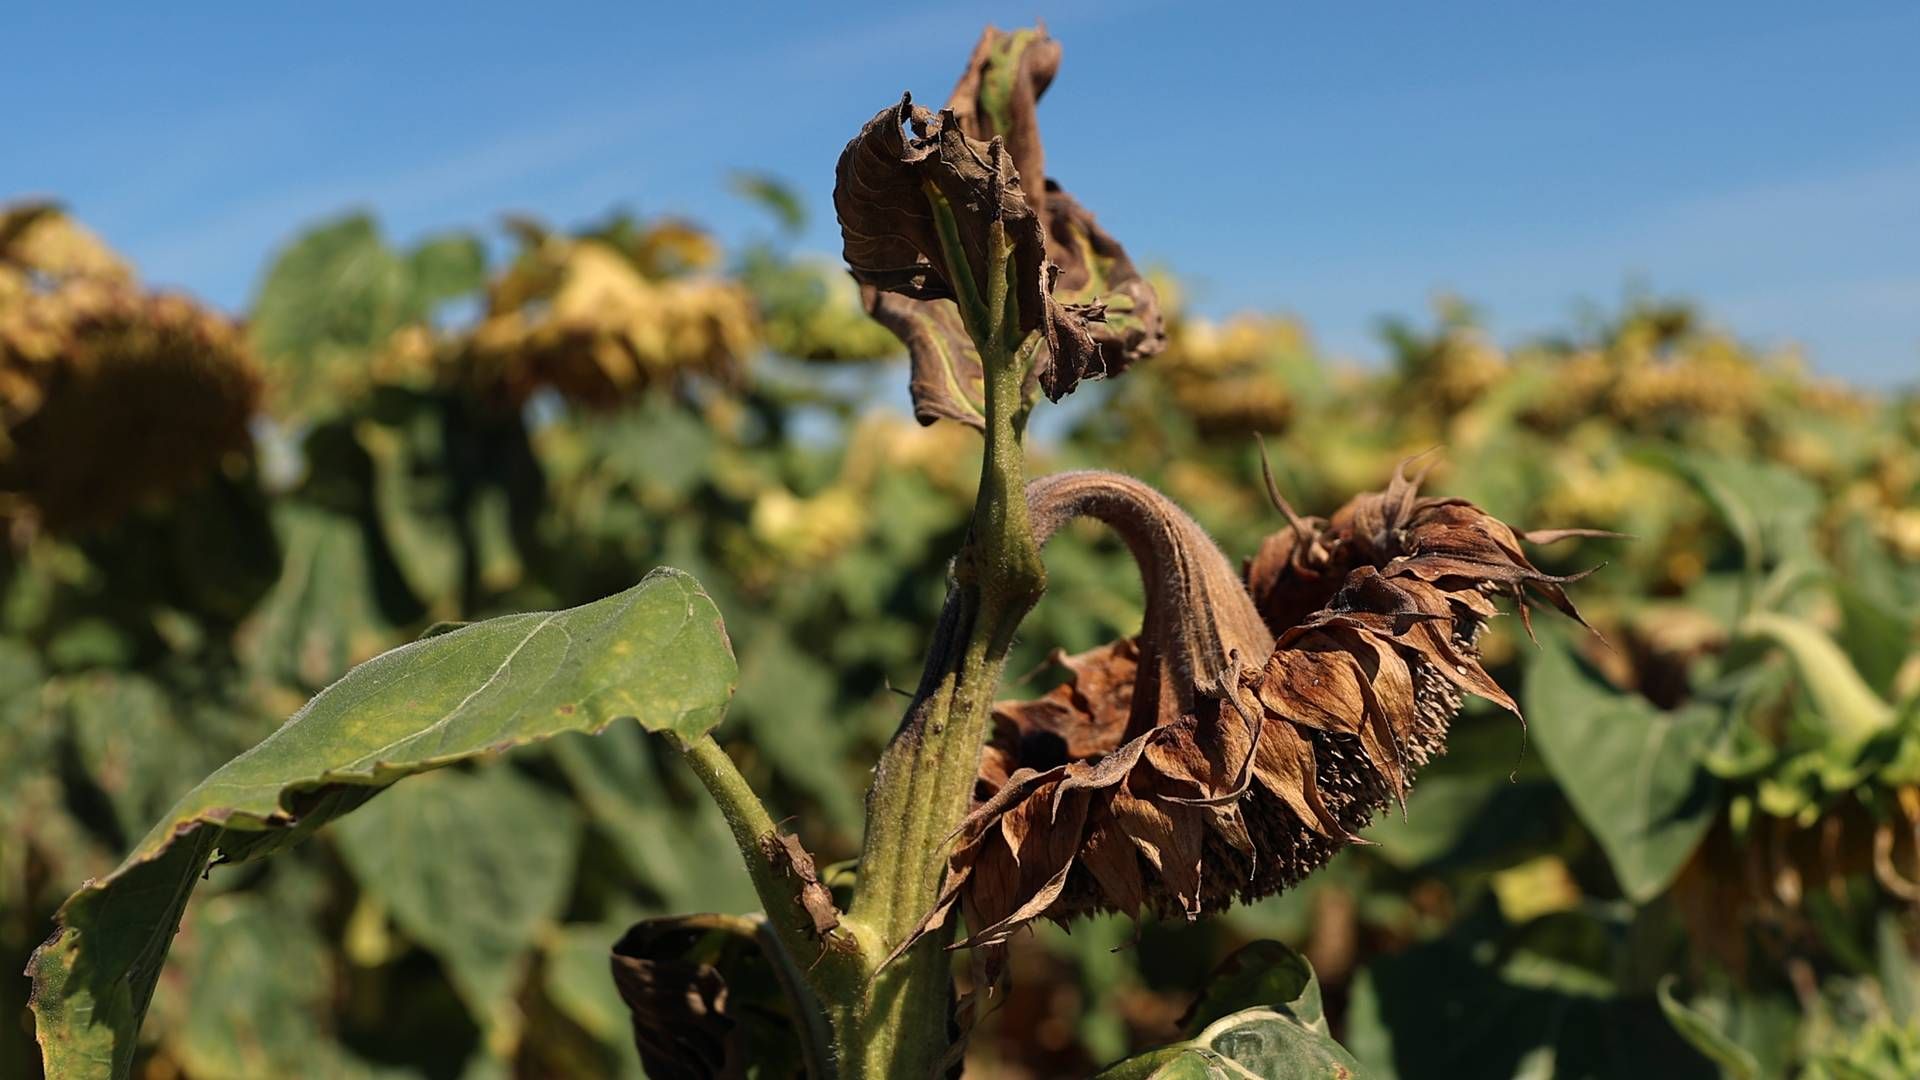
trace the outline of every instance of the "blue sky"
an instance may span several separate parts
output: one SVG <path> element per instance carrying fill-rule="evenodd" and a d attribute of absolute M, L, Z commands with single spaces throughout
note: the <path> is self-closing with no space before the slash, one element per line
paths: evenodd
<path fill-rule="evenodd" d="M 910 87 L 922 101 L 944 99 L 980 25 L 1045 19 L 1066 50 L 1062 73 L 1041 108 L 1050 168 L 1137 256 L 1181 272 L 1202 310 L 1268 309 L 1299 313 L 1332 352 L 1377 356 L 1372 327 L 1381 314 L 1422 314 L 1435 289 L 1475 300 L 1503 339 L 1569 325 L 1582 302 L 1613 306 L 1631 282 L 1701 301 L 1712 317 L 1759 341 L 1802 341 L 1820 370 L 1878 384 L 1914 380 L 1920 357 L 1920 4 L 1236 4 L 734 5 L 492 4 L 412 10 L 391 3 L 311 5 L 38 5 L 9 12 L 0 92 L 10 104 L 0 195 L 55 194 L 137 261 L 148 279 L 242 308 L 269 254 L 304 222 L 368 206 L 402 239 L 449 227 L 491 227 L 507 209 L 578 223 L 617 205 L 696 217 L 732 240 L 770 231 L 766 217 L 726 190 L 733 169 L 765 170 L 795 183 L 815 213 L 801 246 L 837 254 L 829 197 L 834 158 L 863 121 Z"/>

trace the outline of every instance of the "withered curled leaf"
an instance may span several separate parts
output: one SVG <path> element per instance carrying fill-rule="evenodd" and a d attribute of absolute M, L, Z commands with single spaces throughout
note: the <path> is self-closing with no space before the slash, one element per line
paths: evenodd
<path fill-rule="evenodd" d="M 912 104 L 910 95 L 874 116 L 844 150 L 836 169 L 835 204 L 842 230 L 844 255 L 856 281 L 919 300 L 954 299 L 971 332 L 982 335 L 993 325 L 1009 335 L 1006 345 L 1045 325 L 1050 316 L 1043 228 L 1020 188 L 1018 175 L 1002 144 L 969 140 L 951 112 L 934 113 Z M 987 306 L 997 275 L 1007 275 L 1009 321 L 1002 327 Z M 992 250 L 994 227 L 1004 229 L 1005 253 Z"/>
<path fill-rule="evenodd" d="M 910 391 L 916 419 L 924 426 L 942 418 L 957 421 L 979 429 L 985 429 L 985 375 L 978 353 L 962 324 L 957 306 L 947 300 L 925 301 L 863 285 L 860 292 L 868 313 L 907 347 L 910 359 Z"/>
<path fill-rule="evenodd" d="M 1084 313 L 1086 325 L 1100 352 L 1100 368 L 1080 374 L 1108 377 L 1119 374 L 1136 361 L 1159 352 L 1165 345 L 1166 335 L 1157 295 L 1151 284 L 1137 270 L 1120 244 L 1098 224 L 1095 218 L 1051 179 L 1046 181 L 1046 211 L 1049 256 L 1060 267 L 1053 294 L 1073 310 Z"/>
<path fill-rule="evenodd" d="M 1019 173 L 1026 198 L 1045 224 L 1047 257 L 1059 268 L 1052 295 L 1079 316 L 1099 349 L 1098 366 L 1050 372 L 1062 386 L 1046 388 L 1057 401 L 1079 378 L 1117 375 L 1131 363 L 1161 350 L 1166 339 L 1154 288 L 1137 271 L 1121 246 L 1055 179 L 1046 176 L 1044 151 L 1036 116 L 1037 102 L 1059 71 L 1062 47 L 1041 27 L 1008 31 L 987 27 L 947 105 L 969 137 L 978 140 L 1002 137 Z"/>
<path fill-rule="evenodd" d="M 1153 293 L 1119 245 L 1046 175 L 1034 106 L 1058 70 L 1061 49 L 1041 28 L 1006 32 L 990 28 L 984 33 L 946 108 L 936 115 L 904 101 L 873 119 L 839 161 L 835 194 L 847 259 L 870 313 L 908 344 L 916 415 L 924 424 L 943 417 L 982 427 L 981 363 L 973 340 L 998 325 L 1006 349 L 1035 331 L 1044 344 L 1033 352 L 1029 379 L 1057 401 L 1084 378 L 1116 374 L 1134 360 L 1158 350 L 1164 339 Z M 987 310 L 991 284 L 996 275 L 1008 279 L 1010 305 L 1004 314 Z M 1005 229 L 1007 266 L 990 257 L 990 230 L 996 223 Z"/>
<path fill-rule="evenodd" d="M 1037 102 L 1059 72 L 1063 49 L 1041 26 L 1005 31 L 989 26 L 984 30 L 946 104 L 969 137 L 981 141 L 1002 138 L 1019 174 L 1030 204 L 1037 208 L 1045 207 L 1045 159 L 1036 116 Z"/>
<path fill-rule="evenodd" d="M 967 915 L 971 945 L 998 946 L 1021 924 L 1042 917 L 1060 921 L 1097 910 L 1192 917 L 1281 891 L 1321 866 L 1385 805 L 1403 797 L 1419 767 L 1443 750 L 1448 727 L 1466 692 L 1518 709 L 1479 664 L 1475 638 L 1503 595 L 1525 608 L 1533 594 L 1579 620 L 1559 577 L 1533 567 L 1513 530 L 1462 500 L 1417 497 L 1417 482 L 1400 471 L 1385 492 L 1357 497 L 1327 520 L 1297 517 L 1265 543 L 1242 581 L 1196 524 L 1137 480 L 1099 472 L 1046 478 L 1029 485 L 1030 510 L 1040 539 L 1067 517 L 1088 513 L 1116 526 L 1141 565 L 1149 604 L 1140 636 L 1061 660 L 1070 680 L 1037 700 L 998 704 L 993 738 L 983 753 L 973 811 L 959 829 L 942 897 L 925 926 L 941 925 L 957 902 Z"/>
<path fill-rule="evenodd" d="M 752 917 L 705 914 L 643 920 L 629 929 L 613 947 L 610 962 L 615 985 L 630 1012 L 636 1045 L 647 1076 L 669 1080 L 713 1080 L 761 1075 L 801 1075 L 806 1048 L 773 958 L 768 955 L 763 923 Z"/>

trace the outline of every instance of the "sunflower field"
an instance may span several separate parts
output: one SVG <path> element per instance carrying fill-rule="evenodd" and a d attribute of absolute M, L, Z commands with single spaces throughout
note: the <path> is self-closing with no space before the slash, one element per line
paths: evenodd
<path fill-rule="evenodd" d="M 1478 663 L 1516 709 L 1470 696 L 1422 773 L 1319 869 L 1254 903 L 1136 920 L 1104 910 L 1019 927 L 965 1049 L 969 1076 L 1076 1077 L 1205 1026 L 1217 987 L 1312 968 L 1293 1010 L 1367 1077 L 1909 1077 L 1920 1074 L 1920 395 L 1824 381 L 1797 354 L 1757 347 L 1687 303 L 1641 294 L 1550 339 L 1498 342 L 1459 298 L 1381 328 L 1389 363 L 1355 367 L 1320 352 L 1303 322 L 1266 312 L 1211 319 L 1183 307 L 1176 273 L 1143 274 L 1165 346 L 1116 378 L 1088 382 L 1028 434 L 1029 468 L 1115 470 L 1165 493 L 1254 578 L 1276 533 L 1306 544 L 1347 499 L 1424 471 L 1423 493 L 1464 500 L 1537 540 L 1538 578 L 1574 596 L 1584 621 L 1498 615 L 1477 636 Z M 956 552 L 967 542 L 984 452 L 963 393 L 911 414 L 898 327 L 836 260 L 800 254 L 786 238 L 808 210 L 773 180 L 739 184 L 770 216 L 772 240 L 730 252 L 692 221 L 616 214 L 581 228 L 519 218 L 402 245 L 361 214 L 308 227 L 271 255 L 247 310 L 230 314 L 146 284 L 106 241 L 52 203 L 0 206 L 0 961 L 0 1075 L 41 1075 L 29 966 L 69 894 L 110 873 L 178 799 L 361 662 L 462 623 L 599 602 L 666 565 L 693 575 L 722 616 L 737 669 L 715 737 L 753 787 L 793 817 L 829 894 L 858 879 L 866 784 L 921 674 Z M 267 861 L 223 855 L 184 906 L 128 1066 L 139 1078 L 644 1076 L 647 1035 L 609 970 L 609 951 L 635 922 L 694 911 L 739 917 L 763 906 L 700 777 L 639 727 L 614 724 L 409 779 Z M 1045 594 L 1013 640 L 1000 697 L 1085 711 L 1093 652 L 1141 631 L 1151 594 L 1122 535 L 1073 519 L 1047 545 Z M 782 1013 L 743 978 L 731 986 L 737 1028 L 764 1051 L 742 1075 L 784 1076 Z"/>

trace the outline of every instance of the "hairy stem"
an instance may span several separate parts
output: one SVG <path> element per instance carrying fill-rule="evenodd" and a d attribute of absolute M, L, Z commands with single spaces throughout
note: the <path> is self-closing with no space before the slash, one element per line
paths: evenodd
<path fill-rule="evenodd" d="M 949 593 L 919 688 L 900 729 L 882 756 L 868 800 L 868 821 L 857 896 L 848 920 L 886 956 L 910 937 L 937 900 L 953 832 L 967 811 L 994 700 L 1015 630 L 1045 589 L 1044 567 L 1028 521 L 1022 440 L 1026 410 L 1024 367 L 1004 343 L 1006 323 L 998 322 L 982 335 L 982 360 L 986 373 L 986 449 L 969 542 L 956 559 Z M 953 1012 L 950 966 L 943 948 L 951 939 L 951 927 L 930 935 L 876 974 L 862 999 L 838 1019 L 842 1071 L 845 1076 L 923 1078 L 935 1073 L 946 1060 Z M 1007 312 L 1004 281 L 994 288 L 989 311 Z"/>

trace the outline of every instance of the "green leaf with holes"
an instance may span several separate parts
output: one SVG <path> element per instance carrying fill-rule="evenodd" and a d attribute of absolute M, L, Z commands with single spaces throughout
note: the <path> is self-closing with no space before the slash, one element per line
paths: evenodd
<path fill-rule="evenodd" d="M 90 882 L 62 905 L 58 934 L 33 957 L 34 1010 L 48 1076 L 126 1076 L 166 952 L 194 885 L 217 852 L 223 862 L 257 858 L 290 846 L 403 777 L 571 732 L 595 732 L 628 717 L 647 729 L 697 738 L 719 722 L 732 692 L 737 668 L 718 612 L 698 583 L 680 571 L 660 570 L 628 590 L 575 609 L 496 618 L 404 646 L 361 665 L 319 695 L 267 739 L 228 763 L 179 800 L 111 874 Z"/>

